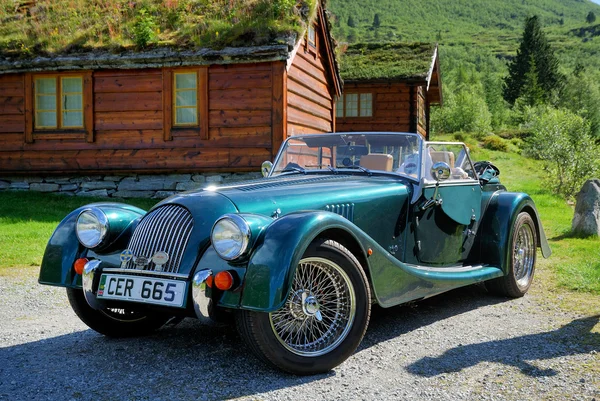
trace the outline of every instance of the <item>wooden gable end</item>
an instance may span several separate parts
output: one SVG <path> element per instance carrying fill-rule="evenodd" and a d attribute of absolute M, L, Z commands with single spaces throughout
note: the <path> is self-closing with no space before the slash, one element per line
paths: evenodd
<path fill-rule="evenodd" d="M 286 127 L 287 135 L 307 134 L 331 132 L 335 130 L 334 107 L 335 99 L 341 91 L 335 59 L 323 10 L 319 6 L 317 16 L 306 34 L 297 46 L 286 74 L 287 108 L 287 123 Z M 310 30 L 314 28 L 314 36 Z"/>

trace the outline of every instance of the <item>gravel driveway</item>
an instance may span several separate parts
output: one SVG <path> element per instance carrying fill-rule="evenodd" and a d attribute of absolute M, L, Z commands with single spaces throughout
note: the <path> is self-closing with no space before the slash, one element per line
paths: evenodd
<path fill-rule="evenodd" d="M 294 377 L 268 368 L 251 356 L 234 330 L 226 327 L 206 327 L 188 318 L 176 326 L 166 327 L 150 337 L 120 340 L 108 339 L 90 330 L 79 321 L 68 305 L 64 290 L 38 285 L 34 277 L 26 279 L 0 277 L 0 400 L 206 400 L 229 399 L 252 400 L 385 400 L 389 399 L 430 400 L 600 400 L 600 316 L 584 317 L 562 311 L 546 300 L 534 295 L 510 301 L 489 296 L 482 288 L 476 286 L 454 291 L 414 305 L 375 310 L 367 333 L 358 351 L 346 362 L 328 374 L 310 377 Z"/>

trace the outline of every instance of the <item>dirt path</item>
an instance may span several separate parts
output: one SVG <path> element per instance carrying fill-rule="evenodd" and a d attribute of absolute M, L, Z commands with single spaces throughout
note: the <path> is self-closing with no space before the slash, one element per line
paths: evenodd
<path fill-rule="evenodd" d="M 228 399 L 259 400 L 372 400 L 393 399 L 426 400 L 600 400 L 600 316 L 585 316 L 563 311 L 538 295 L 528 295 L 521 299 L 509 301 L 489 296 L 481 287 L 464 288 L 411 306 L 403 306 L 387 310 L 375 309 L 370 326 L 359 350 L 346 362 L 328 374 L 311 377 L 294 377 L 267 368 L 250 354 L 235 332 L 230 328 L 201 326 L 189 318 L 175 327 L 166 327 L 151 337 L 121 340 L 108 339 L 90 330 L 79 321 L 68 306 L 64 290 L 38 285 L 34 278 L 24 279 L 0 277 L 0 400 L 205 400 Z"/>

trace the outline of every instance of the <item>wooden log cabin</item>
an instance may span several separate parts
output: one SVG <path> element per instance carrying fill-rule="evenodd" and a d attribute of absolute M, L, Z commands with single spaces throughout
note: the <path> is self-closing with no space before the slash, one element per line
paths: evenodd
<path fill-rule="evenodd" d="M 290 134 L 330 132 L 334 130 L 334 102 L 341 94 L 341 81 L 323 3 L 319 3 L 303 34 L 294 34 L 265 45 L 228 47 L 220 50 L 206 48 L 181 50 L 170 48 L 157 48 L 147 51 L 128 51 L 118 54 L 103 52 L 46 55 L 28 59 L 0 57 L 0 175 L 19 174 L 106 174 L 258 171 L 263 160 L 272 160 L 283 140 Z"/>
<path fill-rule="evenodd" d="M 344 92 L 336 104 L 336 130 L 341 131 L 373 131 L 418 132 L 429 140 L 430 124 L 430 105 L 442 105 L 442 94 L 437 45 L 422 43 L 389 43 L 387 44 L 360 44 L 350 45 L 340 58 L 341 75 L 344 81 Z"/>

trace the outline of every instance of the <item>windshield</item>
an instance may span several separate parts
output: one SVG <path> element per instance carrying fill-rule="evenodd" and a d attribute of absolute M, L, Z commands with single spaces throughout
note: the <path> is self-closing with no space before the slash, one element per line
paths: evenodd
<path fill-rule="evenodd" d="M 353 133 L 353 134 L 320 134 L 290 137 L 285 143 L 277 158 L 271 176 L 294 172 L 307 172 L 311 170 L 354 170 L 369 173 L 376 171 L 383 172 L 395 173 L 418 179 L 420 171 L 420 161 L 421 138 L 415 134 L 394 133 L 378 134 Z"/>

